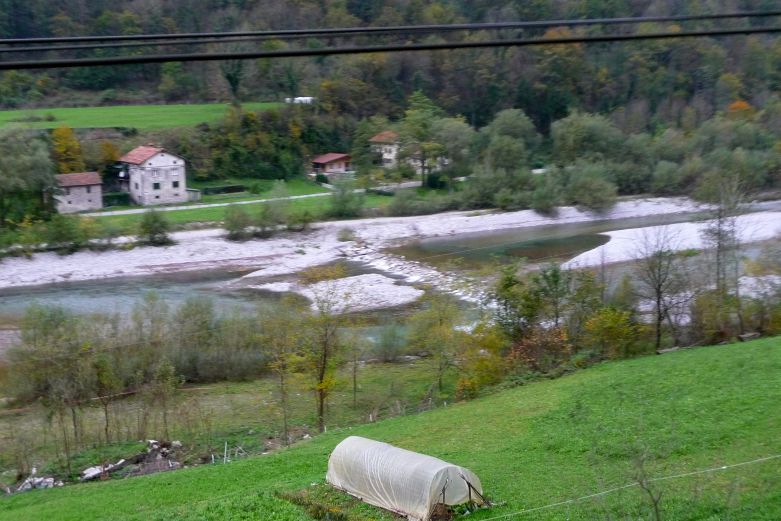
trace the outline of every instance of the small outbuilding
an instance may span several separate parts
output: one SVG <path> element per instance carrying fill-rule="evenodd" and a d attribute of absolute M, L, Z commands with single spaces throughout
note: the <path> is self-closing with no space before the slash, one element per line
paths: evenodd
<path fill-rule="evenodd" d="M 59 190 L 54 197 L 57 211 L 62 214 L 93 210 L 98 210 L 102 208 L 102 182 L 100 174 L 96 172 L 81 172 L 79 173 L 61 174 L 55 176 Z"/>
<path fill-rule="evenodd" d="M 471 502 L 480 504 L 484 502 L 480 480 L 476 475 L 467 469 L 432 457 L 403 449 L 381 442 L 350 435 L 333 450 L 329 459 L 326 479 L 330 485 L 372 505 L 406 516 L 409 521 L 428 521 L 438 504 L 451 506 Z"/>

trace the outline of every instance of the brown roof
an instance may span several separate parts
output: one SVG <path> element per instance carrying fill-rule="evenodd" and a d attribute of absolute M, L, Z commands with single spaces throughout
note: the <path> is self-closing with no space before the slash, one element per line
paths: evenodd
<path fill-rule="evenodd" d="M 347 154 L 343 153 L 328 153 L 323 155 L 316 157 L 312 160 L 313 163 L 326 164 L 341 160 L 345 160 L 349 161 L 351 157 Z"/>
<path fill-rule="evenodd" d="M 398 133 L 391 130 L 387 130 L 382 132 L 381 132 L 369 139 L 369 141 L 375 143 L 394 143 L 398 141 Z"/>
<path fill-rule="evenodd" d="M 161 147 L 150 145 L 144 145 L 135 148 L 124 155 L 118 161 L 138 165 L 143 163 L 155 155 L 165 150 Z"/>
<path fill-rule="evenodd" d="M 61 187 L 68 187 L 81 186 L 98 185 L 102 184 L 102 182 L 100 174 L 96 172 L 84 172 L 80 173 L 61 174 L 55 176 L 58 184 Z"/>

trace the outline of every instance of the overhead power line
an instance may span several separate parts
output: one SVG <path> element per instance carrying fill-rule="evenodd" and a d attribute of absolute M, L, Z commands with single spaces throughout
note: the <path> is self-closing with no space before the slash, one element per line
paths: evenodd
<path fill-rule="evenodd" d="M 439 32 L 539 28 L 567 26 L 613 25 L 624 24 L 718 20 L 740 18 L 761 18 L 781 16 L 781 10 L 737 12 L 695 15 L 660 16 L 607 18 L 568 19 L 509 22 L 413 25 L 399 26 L 298 29 L 254 31 L 186 33 L 166 34 L 116 35 L 101 35 L 10 39 L 0 39 L 0 45 L 121 41 L 156 40 L 186 40 L 196 38 L 208 38 L 213 39 L 243 37 L 284 38 L 288 37 L 303 38 L 318 36 L 368 35 L 375 34 L 402 33 L 406 34 Z"/>
<path fill-rule="evenodd" d="M 482 41 L 364 46 L 342 47 L 331 47 L 315 49 L 292 49 L 269 51 L 171 54 L 68 59 L 32 60 L 0 62 L 0 70 L 64 68 L 175 62 L 184 62 L 307 57 L 353 54 L 364 54 L 388 52 L 403 52 L 490 48 L 599 43 L 711 37 L 780 33 L 781 26 L 754 28 L 748 27 L 728 29 L 672 32 L 655 32 L 642 34 L 622 35 L 576 36 L 545 38 L 507 39 Z"/>

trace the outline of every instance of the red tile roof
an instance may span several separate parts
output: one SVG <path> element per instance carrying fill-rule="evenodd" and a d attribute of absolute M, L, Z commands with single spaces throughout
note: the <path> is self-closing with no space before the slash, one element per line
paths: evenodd
<path fill-rule="evenodd" d="M 391 130 L 387 130 L 382 132 L 381 132 L 369 139 L 369 141 L 375 143 L 396 143 L 398 140 L 398 133 Z"/>
<path fill-rule="evenodd" d="M 144 145 L 135 148 L 124 155 L 118 161 L 138 165 L 143 163 L 155 155 L 165 150 L 163 148 L 151 145 Z"/>
<path fill-rule="evenodd" d="M 313 163 L 326 164 L 341 160 L 345 160 L 349 161 L 351 159 L 350 155 L 343 153 L 328 153 L 323 155 L 316 157 L 312 160 Z"/>
<path fill-rule="evenodd" d="M 55 177 L 59 186 L 62 187 L 87 186 L 92 185 L 100 185 L 102 182 L 100 174 L 96 172 L 84 172 L 80 173 L 73 173 L 56 175 Z"/>

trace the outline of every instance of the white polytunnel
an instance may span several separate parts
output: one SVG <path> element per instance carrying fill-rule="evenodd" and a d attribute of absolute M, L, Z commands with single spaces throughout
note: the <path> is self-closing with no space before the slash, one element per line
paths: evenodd
<path fill-rule="evenodd" d="M 472 501 L 479 504 L 483 503 L 481 482 L 478 477 L 467 469 L 433 457 L 399 448 L 385 443 L 351 435 L 337 445 L 329 459 L 326 481 L 334 487 L 350 494 L 365 502 L 406 516 L 411 521 L 428 521 L 436 504 L 456 505 Z"/>

